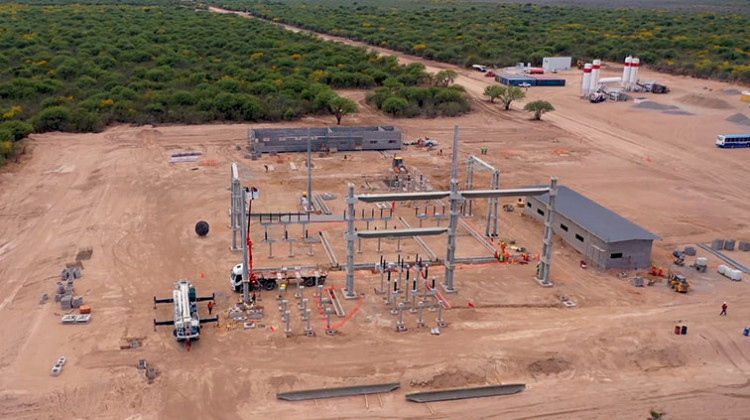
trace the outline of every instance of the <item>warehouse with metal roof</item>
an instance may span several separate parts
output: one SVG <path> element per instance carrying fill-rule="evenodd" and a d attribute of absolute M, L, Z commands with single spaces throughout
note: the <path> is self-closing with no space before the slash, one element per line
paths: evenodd
<path fill-rule="evenodd" d="M 559 186 L 555 202 L 555 210 L 553 232 L 581 253 L 586 262 L 603 269 L 643 269 L 650 266 L 653 241 L 661 238 L 625 218 L 571 189 L 564 186 Z M 527 198 L 525 213 L 539 220 L 544 220 L 549 200 L 549 194 Z"/>

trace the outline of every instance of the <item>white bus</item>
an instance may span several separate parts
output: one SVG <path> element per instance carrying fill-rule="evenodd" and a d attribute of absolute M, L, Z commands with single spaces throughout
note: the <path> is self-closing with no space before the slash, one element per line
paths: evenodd
<path fill-rule="evenodd" d="M 750 147 L 750 134 L 741 134 L 737 135 L 717 135 L 716 146 L 722 148 L 731 148 L 746 147 Z"/>

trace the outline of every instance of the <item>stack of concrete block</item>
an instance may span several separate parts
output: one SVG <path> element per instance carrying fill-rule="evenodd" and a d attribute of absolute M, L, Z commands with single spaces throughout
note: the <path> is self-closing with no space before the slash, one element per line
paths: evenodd
<path fill-rule="evenodd" d="M 51 373 L 51 375 L 56 377 L 60 375 L 64 366 L 66 362 L 66 358 L 61 356 L 53 367 Z"/>
<path fill-rule="evenodd" d="M 73 267 L 68 267 L 62 270 L 61 275 L 62 280 L 74 280 L 82 277 L 81 266 L 75 266 Z"/>
<path fill-rule="evenodd" d="M 684 252 L 685 255 L 690 256 L 694 256 L 697 254 L 696 249 L 695 247 L 689 246 L 687 247 L 685 247 Z"/>
<path fill-rule="evenodd" d="M 644 285 L 644 281 L 643 277 L 640 277 L 636 276 L 631 279 L 631 284 L 635 287 L 643 287 Z"/>
<path fill-rule="evenodd" d="M 72 297 L 71 304 L 72 307 L 75 308 L 80 308 L 80 307 L 83 303 L 83 297 L 81 296 L 74 296 L 76 297 Z"/>
<path fill-rule="evenodd" d="M 726 250 L 730 250 L 730 251 L 734 250 L 735 246 L 735 240 L 733 239 L 727 239 L 724 244 L 724 249 Z"/>
<path fill-rule="evenodd" d="M 746 241 L 740 241 L 739 244 L 739 249 L 746 252 L 750 251 L 750 242 Z"/>
<path fill-rule="evenodd" d="M 71 295 L 65 295 L 60 298 L 61 308 L 63 310 L 70 310 L 73 308 L 72 305 L 72 299 L 73 299 Z"/>
<path fill-rule="evenodd" d="M 715 239 L 712 243 L 711 247 L 712 249 L 720 251 L 724 249 L 725 242 L 724 239 Z"/>

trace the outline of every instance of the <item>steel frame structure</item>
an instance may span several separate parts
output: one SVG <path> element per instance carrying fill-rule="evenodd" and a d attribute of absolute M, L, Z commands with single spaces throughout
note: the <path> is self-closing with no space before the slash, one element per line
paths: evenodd
<path fill-rule="evenodd" d="M 356 298 L 354 283 L 354 241 L 360 238 L 389 238 L 439 235 L 447 232 L 448 238 L 445 262 L 445 278 L 442 286 L 447 293 L 455 293 L 454 280 L 456 239 L 459 216 L 459 207 L 467 200 L 486 198 L 497 200 L 501 197 L 535 196 L 549 193 L 550 198 L 547 209 L 543 239 L 543 249 L 537 279 L 543 286 L 551 285 L 549 280 L 552 248 L 552 227 L 555 209 L 554 205 L 557 192 L 557 178 L 552 176 L 549 187 L 536 187 L 499 190 L 499 175 L 497 179 L 497 189 L 460 191 L 458 187 L 458 155 L 459 127 L 454 126 L 453 155 L 451 172 L 450 191 L 437 191 L 425 192 L 373 194 L 355 195 L 353 183 L 348 185 L 347 203 L 347 232 L 345 236 L 347 243 L 346 283 L 345 298 L 350 299 Z M 413 200 L 438 200 L 444 198 L 450 199 L 450 222 L 448 228 L 416 228 L 393 231 L 355 231 L 354 225 L 356 212 L 355 206 L 357 202 L 374 203 Z"/>

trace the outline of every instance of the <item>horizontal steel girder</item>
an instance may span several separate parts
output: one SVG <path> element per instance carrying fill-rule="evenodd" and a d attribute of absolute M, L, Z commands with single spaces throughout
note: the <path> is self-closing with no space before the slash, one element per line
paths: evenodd
<path fill-rule="evenodd" d="M 424 236 L 431 236 L 440 235 L 448 232 L 448 227 L 435 227 L 433 228 L 415 228 L 395 230 L 374 230 L 360 231 L 356 232 L 356 237 L 365 239 L 374 238 L 394 238 L 401 237 Z"/>
<path fill-rule="evenodd" d="M 533 188 L 503 189 L 497 190 L 483 190 L 461 191 L 460 193 L 463 198 L 468 199 L 500 197 L 518 197 L 542 195 L 549 192 L 549 187 L 535 187 Z"/>
<path fill-rule="evenodd" d="M 451 192 L 445 191 L 443 192 L 396 193 L 382 194 L 369 194 L 356 196 L 358 200 L 366 203 L 379 202 L 405 201 L 408 200 L 436 200 L 449 197 Z M 517 197 L 541 195 L 549 192 L 549 187 L 534 187 L 530 188 L 505 189 L 495 190 L 481 190 L 459 191 L 460 195 L 466 199 L 501 197 Z"/>
<path fill-rule="evenodd" d="M 411 200 L 437 200 L 449 197 L 450 193 L 446 191 L 444 192 L 427 192 L 405 193 L 372 194 L 357 195 L 358 200 L 366 203 L 381 202 L 387 202 Z"/>

